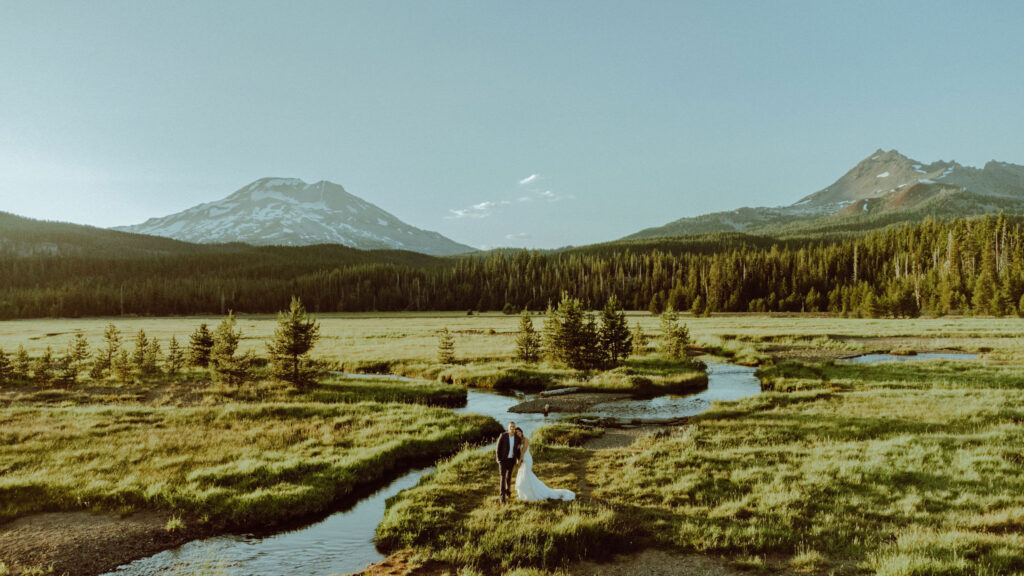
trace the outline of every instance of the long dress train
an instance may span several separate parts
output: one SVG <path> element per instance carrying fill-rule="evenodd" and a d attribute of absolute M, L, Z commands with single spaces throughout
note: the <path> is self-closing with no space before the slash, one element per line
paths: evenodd
<path fill-rule="evenodd" d="M 517 474 L 515 485 L 519 500 L 527 501 L 560 500 L 575 500 L 575 494 L 569 489 L 552 489 L 539 480 L 532 470 L 532 455 L 527 448 Z"/>

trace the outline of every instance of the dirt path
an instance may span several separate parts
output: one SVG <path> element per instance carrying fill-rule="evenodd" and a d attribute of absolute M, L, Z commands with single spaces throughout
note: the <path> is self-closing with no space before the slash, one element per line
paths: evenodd
<path fill-rule="evenodd" d="M 39 514 L 21 518 L 0 526 L 0 560 L 4 561 L 13 576 L 24 570 L 42 569 L 43 573 L 72 576 L 91 576 L 111 570 L 122 564 L 186 542 L 196 536 L 182 532 L 170 533 L 165 528 L 170 515 L 163 512 L 140 512 L 124 517 L 109 513 L 72 512 Z"/>

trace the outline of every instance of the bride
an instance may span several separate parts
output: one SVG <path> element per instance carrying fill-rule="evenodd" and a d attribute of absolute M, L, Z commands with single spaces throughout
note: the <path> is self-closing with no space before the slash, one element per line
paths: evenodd
<path fill-rule="evenodd" d="M 532 470 L 532 456 L 529 451 L 529 442 L 520 428 L 516 433 L 523 445 L 523 455 L 516 479 L 515 486 L 519 501 L 539 501 L 552 499 L 557 500 L 575 500 L 575 493 L 566 489 L 552 489 L 539 480 Z"/>

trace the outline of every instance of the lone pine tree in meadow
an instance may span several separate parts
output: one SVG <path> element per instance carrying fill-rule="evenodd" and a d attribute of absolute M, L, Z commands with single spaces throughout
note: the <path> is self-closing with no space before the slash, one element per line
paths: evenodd
<path fill-rule="evenodd" d="M 28 380 L 31 373 L 31 359 L 23 345 L 19 345 L 17 352 L 16 352 L 12 363 L 13 367 L 13 376 L 15 379 Z"/>
<path fill-rule="evenodd" d="M 44 353 L 33 361 L 32 366 L 33 379 L 40 385 L 48 385 L 52 383 L 54 379 L 55 365 L 52 348 L 47 347 Z"/>
<path fill-rule="evenodd" d="M 633 352 L 634 339 L 628 327 L 625 315 L 616 297 L 612 294 L 601 313 L 601 323 L 599 333 L 600 346 L 609 366 L 617 366 Z"/>
<path fill-rule="evenodd" d="M 288 311 L 279 313 L 277 323 L 273 339 L 266 344 L 272 360 L 272 374 L 277 378 L 297 386 L 302 386 L 309 380 L 311 371 L 308 364 L 303 365 L 303 358 L 308 354 L 320 337 L 320 327 L 314 318 L 308 317 L 300 299 L 293 297 Z"/>
<path fill-rule="evenodd" d="M 676 360 L 684 358 L 686 353 L 686 349 L 689 344 L 689 331 L 685 324 L 680 324 L 678 313 L 669 305 L 661 315 L 662 345 L 664 354 L 670 358 Z"/>
<path fill-rule="evenodd" d="M 213 369 L 214 375 L 218 381 L 232 385 L 240 385 L 248 379 L 251 360 L 248 354 L 236 356 L 236 352 L 241 338 L 241 329 L 236 329 L 237 321 L 230 310 L 228 314 L 213 333 L 214 342 L 210 354 L 210 365 Z"/>
<path fill-rule="evenodd" d="M 90 373 L 90 377 L 94 380 L 100 380 L 104 378 L 109 370 L 113 369 L 114 361 L 122 347 L 121 335 L 115 325 L 111 323 L 106 326 L 103 337 L 104 346 L 96 352 Z"/>
<path fill-rule="evenodd" d="M 152 375 L 160 373 L 159 365 L 162 355 L 162 350 L 158 340 L 154 338 L 149 341 L 145 350 L 143 362 L 141 369 L 145 375 Z"/>
<path fill-rule="evenodd" d="M 167 360 L 166 365 L 168 374 L 175 377 L 185 365 L 185 355 L 175 336 L 172 335 L 168 345 Z"/>
<path fill-rule="evenodd" d="M 134 372 L 134 364 L 131 356 L 127 349 L 121 348 L 113 359 L 111 366 L 111 370 L 121 382 L 128 383 L 132 381 Z"/>
<path fill-rule="evenodd" d="M 188 360 L 190 366 L 205 368 L 209 366 L 211 351 L 214 344 L 214 339 L 206 324 L 202 323 L 190 336 Z"/>
<path fill-rule="evenodd" d="M 161 354 L 161 347 L 156 339 L 150 340 L 145 333 L 144 329 L 140 329 L 136 337 L 135 346 L 131 358 L 132 363 L 135 369 L 143 376 L 153 375 L 159 371 L 158 365 Z"/>
<path fill-rule="evenodd" d="M 516 358 L 522 362 L 531 363 L 536 363 L 540 360 L 542 344 L 540 336 L 534 327 L 532 319 L 528 310 L 524 309 L 520 316 L 519 332 L 516 338 Z"/>
<path fill-rule="evenodd" d="M 13 378 L 14 372 L 14 368 L 9 358 L 3 349 L 0 347 L 0 384 L 5 384 L 10 382 Z"/>
<path fill-rule="evenodd" d="M 645 331 L 642 328 L 638 320 L 633 330 L 633 346 L 635 351 L 641 354 L 648 352 L 649 342 L 649 337 Z"/>
<path fill-rule="evenodd" d="M 563 363 L 576 370 L 586 370 L 600 367 L 604 362 L 604 354 L 600 347 L 598 327 L 593 318 L 584 311 L 583 304 L 579 299 L 570 297 L 568 293 L 564 293 L 556 309 L 549 307 L 544 328 L 545 337 L 544 348 L 551 359 Z"/>
<path fill-rule="evenodd" d="M 79 373 L 84 371 L 87 361 L 90 355 L 89 350 L 88 340 L 82 333 L 76 334 L 69 347 L 67 355 L 68 369 L 68 373 L 71 377 L 71 383 L 75 382 Z"/>
<path fill-rule="evenodd" d="M 438 361 L 442 364 L 452 364 L 456 362 L 455 351 L 455 342 L 453 334 L 449 331 L 447 327 L 443 327 L 438 333 Z"/>

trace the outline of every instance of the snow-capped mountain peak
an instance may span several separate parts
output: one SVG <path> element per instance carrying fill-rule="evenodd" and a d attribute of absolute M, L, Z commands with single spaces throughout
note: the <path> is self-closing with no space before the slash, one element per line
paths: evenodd
<path fill-rule="evenodd" d="M 377 206 L 347 192 L 342 186 L 326 181 L 307 183 L 297 178 L 261 178 L 241 188 L 222 200 L 201 204 L 172 215 L 148 220 L 141 224 L 116 228 L 125 231 L 168 237 L 191 242 L 210 243 L 240 242 L 257 245 L 292 245 L 339 244 L 362 249 L 398 249 L 441 255 L 470 252 L 473 248 L 455 242 L 435 232 L 425 231 L 407 224 Z"/>

